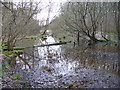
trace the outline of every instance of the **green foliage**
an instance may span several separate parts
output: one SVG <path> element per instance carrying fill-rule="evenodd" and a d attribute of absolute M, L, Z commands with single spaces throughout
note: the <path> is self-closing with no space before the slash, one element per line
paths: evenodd
<path fill-rule="evenodd" d="M 13 74 L 11 77 L 11 79 L 15 80 L 23 78 L 22 77 L 22 75 L 20 74 Z"/>
<path fill-rule="evenodd" d="M 6 63 L 2 63 L 2 68 L 6 70 L 10 70 L 9 64 L 8 66 Z"/>
<path fill-rule="evenodd" d="M 67 88 L 71 88 L 74 84 L 72 82 L 68 84 Z"/>
<path fill-rule="evenodd" d="M 6 67 L 8 65 L 6 63 L 2 63 L 2 67 Z"/>

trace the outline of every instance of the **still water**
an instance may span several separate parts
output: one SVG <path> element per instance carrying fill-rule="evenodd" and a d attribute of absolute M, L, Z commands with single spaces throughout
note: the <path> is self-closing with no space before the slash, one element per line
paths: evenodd
<path fill-rule="evenodd" d="M 50 46 L 40 47 L 25 49 L 25 51 L 23 55 L 24 58 L 28 59 L 28 63 L 31 67 L 31 69 L 21 61 L 17 62 L 19 63 L 23 63 L 21 68 L 28 71 L 30 76 L 30 74 L 32 75 L 25 79 L 27 79 L 39 83 L 38 87 L 42 86 L 47 87 L 45 86 L 56 85 L 56 81 L 58 84 L 60 81 L 60 77 L 62 78 L 61 80 L 67 83 L 66 81 L 67 81 L 64 77 L 68 78 L 70 76 L 74 76 L 70 82 L 72 82 L 74 79 L 75 81 L 78 75 L 81 78 L 85 77 L 90 78 L 91 78 L 90 82 L 91 81 L 97 77 L 99 82 L 98 81 L 99 85 L 94 84 L 93 86 L 88 85 L 87 87 L 101 87 L 105 85 L 107 88 L 107 86 L 110 87 L 109 83 L 110 81 L 107 82 L 107 84 L 105 83 L 100 84 L 102 79 L 104 82 L 104 79 L 109 78 L 106 76 L 111 75 L 109 76 L 114 78 L 110 79 L 115 83 L 116 86 L 113 85 L 113 83 L 110 84 L 112 85 L 111 87 L 118 87 L 119 86 L 120 72 L 119 66 L 120 62 L 119 59 L 120 55 L 119 46 L 117 45 L 106 43 L 98 43 L 94 45 L 89 46 L 85 43 L 82 42 L 79 46 L 74 46 L 72 43 L 64 45 L 60 45 Z M 45 41 L 41 41 L 41 39 L 36 39 L 32 44 L 34 43 L 34 45 L 47 44 L 55 43 L 56 42 L 53 37 L 47 37 L 47 40 Z M 45 81 L 48 83 L 45 84 Z M 52 82 L 51 85 L 49 82 Z M 100 78 L 104 77 L 103 78 L 103 79 Z M 44 82 L 45 85 L 44 85 L 43 85 Z"/>

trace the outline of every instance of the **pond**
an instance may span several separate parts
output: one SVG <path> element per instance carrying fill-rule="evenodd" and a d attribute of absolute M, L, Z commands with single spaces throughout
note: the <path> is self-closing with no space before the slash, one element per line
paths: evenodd
<path fill-rule="evenodd" d="M 26 48 L 23 55 L 20 55 L 25 58 L 26 58 L 29 65 L 30 65 L 31 69 L 21 60 L 19 59 L 18 58 L 17 63 L 20 68 L 20 70 L 16 69 L 16 72 L 22 72 L 24 76 L 24 80 L 30 81 L 35 88 L 51 88 L 56 87 L 54 88 L 62 87 L 64 88 L 69 86 L 70 83 L 73 83 L 72 87 L 77 88 L 120 88 L 120 82 L 119 84 L 120 78 L 120 71 L 119 66 L 120 62 L 119 59 L 120 55 L 119 46 L 117 45 L 112 44 L 108 43 L 98 43 L 94 45 L 88 46 L 85 42 L 81 42 L 79 46 L 74 46 L 74 44 L 72 43 L 61 45 L 50 46 L 31 48 Z M 49 36 L 46 41 L 42 41 L 39 38 L 34 41 L 27 42 L 27 46 L 32 44 L 37 45 L 43 44 L 47 44 L 56 43 L 56 42 L 53 37 Z"/>

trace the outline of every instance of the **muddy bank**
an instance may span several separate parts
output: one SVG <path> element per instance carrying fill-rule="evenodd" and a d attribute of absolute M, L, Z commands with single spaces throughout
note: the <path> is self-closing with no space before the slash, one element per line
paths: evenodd
<path fill-rule="evenodd" d="M 98 70 L 94 68 L 80 67 L 82 68 L 77 68 L 76 67 L 75 72 L 69 71 L 71 72 L 64 74 L 66 73 L 62 74 L 55 73 L 55 70 L 50 70 L 52 71 L 45 69 L 40 69 L 39 73 L 38 71 L 36 76 L 36 72 L 34 71 L 29 72 L 24 70 L 23 71 L 19 71 L 19 70 L 16 72 L 15 71 L 7 72 L 6 73 L 3 77 L 2 83 L 3 88 L 19 88 L 23 87 L 35 88 L 66 88 L 70 87 L 75 88 L 120 88 L 120 77 L 114 74 L 106 72 L 99 70 Z M 13 80 L 9 77 L 14 73 L 20 73 L 24 76 L 23 77 L 21 80 Z M 26 81 L 31 83 L 29 84 L 30 85 L 25 87 L 24 84 Z"/>

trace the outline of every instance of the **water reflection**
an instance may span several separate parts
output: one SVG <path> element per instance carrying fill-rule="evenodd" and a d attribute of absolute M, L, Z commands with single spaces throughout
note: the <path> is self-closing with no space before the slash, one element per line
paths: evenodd
<path fill-rule="evenodd" d="M 48 36 L 46 40 L 47 41 L 43 41 L 44 44 L 48 43 L 49 44 L 55 43 L 56 42 L 54 38 L 52 36 Z"/>
<path fill-rule="evenodd" d="M 24 56 L 26 58 L 30 58 L 29 63 L 32 67 L 34 69 L 36 77 L 37 75 L 38 77 L 41 71 L 40 70 L 42 66 L 46 66 L 50 68 L 54 68 L 54 74 L 58 75 L 63 74 L 61 75 L 70 74 L 75 74 L 76 70 L 86 67 L 91 68 L 102 70 L 106 71 L 111 73 L 120 74 L 119 69 L 119 65 L 120 63 L 118 58 L 119 56 L 118 51 L 118 47 L 112 44 L 100 43 L 96 44 L 92 46 L 87 46 L 83 43 L 81 43 L 81 45 L 77 47 L 72 47 L 68 45 L 61 45 L 51 46 L 39 47 L 31 49 L 26 50 Z M 46 44 L 55 43 L 56 41 L 51 37 L 47 37 L 46 41 L 42 41 L 44 42 L 41 44 Z M 37 45 L 40 45 L 40 43 L 37 43 Z"/>

